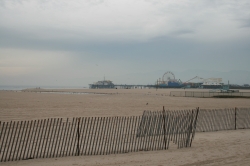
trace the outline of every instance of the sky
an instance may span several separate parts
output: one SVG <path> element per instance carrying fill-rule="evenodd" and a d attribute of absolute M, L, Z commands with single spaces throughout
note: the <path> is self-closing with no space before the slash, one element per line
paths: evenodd
<path fill-rule="evenodd" d="M 172 71 L 177 78 L 184 81 L 196 76 L 204 78 L 217 77 L 223 78 L 224 82 L 230 81 L 236 84 L 250 83 L 250 0 L 244 0 L 135 0 L 76 0 L 72 1 L 64 0 L 0 0 L 0 85 L 62 86 L 87 86 L 95 81 L 106 79 L 111 80 L 116 84 L 152 84 L 167 71 Z"/>

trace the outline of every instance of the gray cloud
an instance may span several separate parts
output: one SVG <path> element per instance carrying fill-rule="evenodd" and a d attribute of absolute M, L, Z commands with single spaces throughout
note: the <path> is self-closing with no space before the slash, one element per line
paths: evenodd
<path fill-rule="evenodd" d="M 2 7 L 1 12 L 0 21 L 5 23 L 0 26 L 10 28 L 19 33 L 28 33 L 37 38 L 58 38 L 67 39 L 68 37 L 75 38 L 80 38 L 86 41 L 129 40 L 127 41 L 135 40 L 142 41 L 149 40 L 158 36 L 165 36 L 173 34 L 175 31 L 177 35 L 184 30 L 197 33 L 189 37 L 193 39 L 204 40 L 215 40 L 210 36 L 215 32 L 211 31 L 216 28 L 217 34 L 217 38 L 221 40 L 227 40 L 228 37 L 234 38 L 237 33 L 237 28 L 231 25 L 237 26 L 235 19 L 243 19 L 248 12 L 249 6 L 243 1 L 238 2 L 234 1 L 182 1 L 184 2 L 160 1 L 156 4 L 153 0 L 154 5 L 147 1 L 134 2 L 130 1 L 124 2 L 100 1 L 76 1 L 72 2 L 64 1 L 22 1 L 3 1 L 5 7 Z M 223 27 L 226 27 L 232 33 L 227 33 Z"/>
<path fill-rule="evenodd" d="M 239 20 L 241 23 L 241 28 L 249 28 L 250 26 L 250 19 L 246 19 L 244 20 Z"/>
<path fill-rule="evenodd" d="M 175 35 L 179 36 L 180 35 L 192 34 L 196 32 L 195 31 L 186 29 L 187 30 L 181 30 L 173 32 L 172 34 Z"/>
<path fill-rule="evenodd" d="M 78 0 L 72 1 L 63 0 L 59 1 L 33 1 L 1 0 L 0 5 L 0 58 L 10 54 L 17 61 L 13 63 L 2 58 L 0 67 L 4 68 L 5 73 L 18 71 L 7 66 L 18 67 L 17 63 L 21 57 L 18 52 L 28 56 L 36 56 L 41 57 L 41 61 L 46 62 L 46 57 L 42 58 L 43 54 L 67 57 L 62 66 L 57 64 L 56 58 L 52 59 L 50 65 L 42 64 L 37 67 L 23 63 L 41 75 L 38 80 L 42 80 L 43 73 L 50 73 L 45 77 L 51 80 L 59 74 L 62 81 L 68 78 L 80 80 L 79 75 L 84 78 L 102 77 L 106 75 L 119 81 L 119 75 L 125 76 L 131 73 L 146 73 L 157 70 L 171 70 L 179 72 L 189 69 L 198 69 L 222 71 L 237 70 L 250 70 L 248 63 L 250 59 L 249 52 L 250 35 L 249 26 L 250 7 L 248 1 L 223 0 L 189 1 L 132 1 L 114 1 L 110 0 L 104 1 L 93 0 L 85 1 Z M 34 75 L 25 73 L 29 68 L 23 68 L 24 73 L 17 73 L 32 79 Z M 147 82 L 154 80 L 153 75 Z M 8 81 L 7 77 L 4 78 L 6 84 Z"/>

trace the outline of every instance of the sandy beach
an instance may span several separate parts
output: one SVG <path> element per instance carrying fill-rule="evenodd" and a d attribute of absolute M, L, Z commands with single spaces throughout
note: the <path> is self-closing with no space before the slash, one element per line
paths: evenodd
<path fill-rule="evenodd" d="M 30 160 L 26 160 L 10 162 L 1 163 L 2 166 L 18 165 L 19 166 L 45 166 L 49 165 L 58 166 L 67 166 L 71 165 L 80 166 L 92 166 L 96 165 L 113 166 L 145 166 L 163 166 L 167 165 L 174 166 L 203 166 L 201 165 L 210 166 L 249 166 L 250 160 L 250 155 L 249 151 L 250 145 L 250 130 L 238 130 L 236 131 L 225 131 L 215 132 L 201 133 L 197 133 L 195 140 L 191 148 L 178 149 L 177 150 L 175 146 L 168 150 L 140 152 L 136 152 L 116 155 L 88 156 L 78 156 L 59 158 L 40 159 Z"/>
<path fill-rule="evenodd" d="M 166 110 L 190 110 L 199 107 L 202 109 L 217 109 L 232 108 L 236 107 L 241 108 L 250 108 L 250 99 L 235 98 L 237 99 L 200 98 L 178 97 L 173 97 L 169 96 L 171 91 L 185 91 L 182 89 L 125 89 L 68 89 L 49 89 L 45 90 L 41 89 L 30 89 L 22 91 L 0 91 L 0 102 L 1 114 L 0 121 L 21 120 L 28 120 L 57 117 L 76 117 L 105 116 L 129 116 L 142 115 L 144 110 L 152 110 L 150 111 L 162 110 L 163 105 Z"/>
<path fill-rule="evenodd" d="M 220 109 L 237 107 L 242 108 L 250 107 L 250 99 L 234 98 L 235 99 L 201 98 L 169 97 L 170 91 L 179 91 L 176 89 L 108 89 L 103 90 L 89 89 L 49 89 L 45 90 L 41 89 L 29 89 L 21 91 L 0 91 L 0 121 L 23 120 L 31 120 L 58 117 L 69 117 L 112 116 L 130 116 L 141 115 L 144 110 L 161 110 L 164 105 L 165 109 L 174 110 L 187 110 L 199 107 L 203 109 Z M 138 152 L 115 155 L 101 156 L 88 156 L 42 159 L 20 161 L 1 163 L 1 165 L 80 165 L 125 165 L 129 166 L 138 165 L 155 165 L 159 166 L 166 165 L 180 165 L 184 166 L 199 165 L 249 165 L 250 161 L 250 155 L 249 151 L 250 145 L 250 129 L 244 130 L 197 133 L 191 148 L 178 149 L 173 145 L 170 150 L 156 151 Z"/>

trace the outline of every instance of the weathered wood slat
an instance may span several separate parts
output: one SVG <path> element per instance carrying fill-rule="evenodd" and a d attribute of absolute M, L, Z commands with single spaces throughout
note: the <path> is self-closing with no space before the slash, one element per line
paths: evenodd
<path fill-rule="evenodd" d="M 142 151 L 168 149 L 171 141 L 176 144 L 178 148 L 191 147 L 196 131 L 236 130 L 234 129 L 250 128 L 250 108 L 241 108 L 218 110 L 197 110 L 169 111 L 144 111 L 142 116 L 122 117 L 91 117 L 67 119 L 64 122 L 62 118 L 55 118 L 39 120 L 23 121 L 0 122 L 0 161 L 2 162 L 26 159 L 59 157 L 81 155 L 98 155 L 124 153 L 136 151 Z"/>

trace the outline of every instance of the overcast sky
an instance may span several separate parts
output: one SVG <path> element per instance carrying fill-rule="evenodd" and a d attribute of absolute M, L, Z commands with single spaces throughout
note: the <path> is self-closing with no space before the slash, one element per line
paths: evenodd
<path fill-rule="evenodd" d="M 102 80 L 104 76 L 115 83 L 152 84 L 167 71 L 172 71 L 179 74 L 178 79 L 186 79 L 196 76 L 198 72 L 200 77 L 220 77 L 220 73 L 224 82 L 223 73 L 238 72 L 246 74 L 241 75 L 235 74 L 231 76 L 235 83 L 250 83 L 250 0 L 244 0 L 135 0 L 46 0 L 0 0 L 0 85 L 34 85 L 38 86 L 51 85 L 78 86 L 87 86 L 94 81 Z M 213 75 L 204 75 L 208 72 L 217 73 Z"/>

